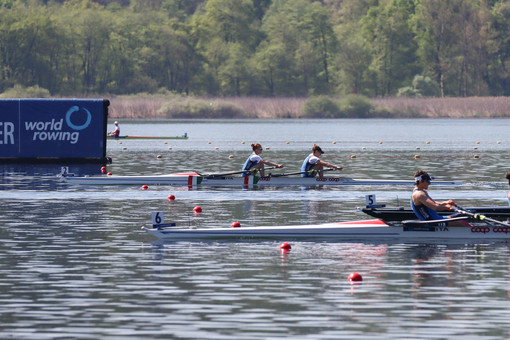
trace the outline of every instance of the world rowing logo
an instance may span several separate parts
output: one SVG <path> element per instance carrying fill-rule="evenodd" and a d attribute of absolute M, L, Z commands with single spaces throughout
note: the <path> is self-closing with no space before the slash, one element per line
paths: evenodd
<path fill-rule="evenodd" d="M 64 119 L 58 119 L 52 118 L 51 121 L 33 121 L 25 122 L 25 127 L 26 131 L 33 131 L 32 140 L 35 141 L 69 141 L 70 144 L 76 144 L 79 138 L 80 132 L 88 127 L 91 123 L 92 119 L 92 115 L 89 110 L 84 107 L 72 106 L 67 111 L 65 117 L 65 121 L 68 127 L 75 131 L 64 131 Z"/>
<path fill-rule="evenodd" d="M 92 117 L 90 111 L 83 107 L 73 106 L 67 111 L 66 116 L 66 122 L 69 127 L 73 129 L 78 131 L 87 128 L 90 124 Z M 81 116 L 83 116 L 82 112 L 86 114 L 86 118 L 84 123 L 80 125 L 78 125 L 74 124 L 71 120 L 71 116 L 76 113 L 77 113 Z"/>
<path fill-rule="evenodd" d="M 490 232 L 491 229 L 488 227 L 472 227 L 471 230 L 472 233 L 481 233 L 485 234 Z"/>

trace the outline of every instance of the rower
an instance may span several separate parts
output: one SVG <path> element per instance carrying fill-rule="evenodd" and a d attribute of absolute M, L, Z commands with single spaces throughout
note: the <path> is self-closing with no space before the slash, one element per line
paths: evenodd
<path fill-rule="evenodd" d="M 505 176 L 505 177 L 508 181 L 510 186 L 510 172 L 507 172 Z M 508 202 L 510 206 L 510 191 L 508 194 Z"/>
<path fill-rule="evenodd" d="M 108 135 L 115 138 L 118 138 L 120 134 L 120 128 L 117 121 L 114 122 L 115 127 L 114 131 L 109 132 Z"/>
<path fill-rule="evenodd" d="M 260 170 L 260 176 L 264 178 L 264 165 L 269 165 L 278 168 L 282 168 L 283 165 L 264 160 L 262 158 L 259 153 L 262 153 L 262 148 L 261 144 L 257 143 L 251 145 L 253 152 L 248 158 L 244 164 L 242 170 L 247 172 L 242 175 L 243 177 L 249 175 L 249 171 Z"/>
<path fill-rule="evenodd" d="M 438 220 L 450 218 L 438 214 L 438 211 L 451 211 L 456 205 L 454 201 L 450 200 L 441 202 L 437 202 L 431 198 L 426 190 L 427 190 L 433 178 L 424 170 L 419 170 L 414 175 L 415 185 L 411 199 L 411 206 L 416 216 L 422 221 L 431 220 Z M 467 226 L 471 225 L 463 221 L 455 221 L 453 222 L 449 222 L 448 225 L 455 226 Z"/>
<path fill-rule="evenodd" d="M 332 164 L 324 161 L 320 159 L 321 155 L 325 153 L 322 150 L 318 145 L 314 144 L 312 149 L 312 153 L 304 160 L 301 169 L 301 177 L 315 177 L 318 171 L 320 179 L 323 177 L 323 173 L 324 167 L 327 167 L 339 170 L 343 170 L 343 167 Z"/>

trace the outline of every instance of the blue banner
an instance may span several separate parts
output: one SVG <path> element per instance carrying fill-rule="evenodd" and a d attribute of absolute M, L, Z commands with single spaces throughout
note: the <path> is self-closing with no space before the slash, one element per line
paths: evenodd
<path fill-rule="evenodd" d="M 49 159 L 78 160 L 104 160 L 106 149 L 106 126 L 108 101 L 102 100 L 78 99 L 6 99 L 0 101 L 0 158 L 30 159 L 39 160 Z"/>

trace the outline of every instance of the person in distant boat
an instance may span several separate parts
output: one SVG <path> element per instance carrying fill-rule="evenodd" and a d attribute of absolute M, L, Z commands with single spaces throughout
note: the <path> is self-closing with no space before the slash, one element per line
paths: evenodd
<path fill-rule="evenodd" d="M 244 164 L 242 169 L 243 171 L 252 170 L 260 170 L 260 177 L 264 177 L 265 173 L 264 172 L 264 165 L 272 166 L 278 168 L 282 168 L 283 165 L 264 160 L 262 158 L 260 155 L 262 152 L 262 148 L 261 144 L 257 143 L 258 144 L 251 144 L 253 152 L 248 158 Z M 243 173 L 244 177 L 250 173 Z"/>
<path fill-rule="evenodd" d="M 510 172 L 507 172 L 505 176 L 505 177 L 509 182 L 509 186 L 510 184 Z M 508 194 L 508 202 L 510 206 L 510 191 Z"/>
<path fill-rule="evenodd" d="M 114 122 L 115 127 L 114 131 L 109 132 L 108 135 L 112 137 L 117 138 L 120 136 L 120 128 L 117 121 Z"/>
<path fill-rule="evenodd" d="M 312 149 L 312 153 L 303 161 L 301 169 L 301 177 L 315 177 L 318 172 L 320 178 L 323 178 L 323 173 L 324 167 L 335 168 L 333 169 L 342 170 L 343 168 L 342 166 L 338 166 L 324 161 L 320 159 L 321 155 L 324 153 L 318 145 L 314 144 Z"/>
<path fill-rule="evenodd" d="M 447 219 L 448 218 L 437 213 L 441 211 L 451 211 L 456 205 L 454 201 L 450 200 L 441 202 L 437 202 L 430 197 L 427 190 L 433 178 L 425 170 L 419 170 L 414 174 L 415 185 L 411 199 L 411 206 L 418 219 L 423 221 L 430 220 L 436 220 Z M 470 224 L 463 221 L 455 221 L 448 224 L 450 225 L 465 226 Z"/>

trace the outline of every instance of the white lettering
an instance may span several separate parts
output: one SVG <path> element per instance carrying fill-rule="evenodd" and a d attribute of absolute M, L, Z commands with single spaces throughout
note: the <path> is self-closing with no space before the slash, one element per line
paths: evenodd
<path fill-rule="evenodd" d="M 11 122 L 0 122 L 0 144 L 14 144 L 14 124 Z M 1 137 L 3 133 L 3 141 Z M 3 130 L 2 128 L 3 125 Z"/>
<path fill-rule="evenodd" d="M 25 122 L 25 127 L 27 131 L 33 131 L 33 141 L 68 141 L 72 144 L 77 144 L 79 137 L 79 132 L 76 131 L 72 132 L 68 132 L 62 131 L 63 123 L 63 119 L 58 120 L 52 119 L 51 121 L 43 122 Z M 10 139 L 14 140 L 13 135 Z M 14 130 L 14 125 L 11 129 Z"/>
<path fill-rule="evenodd" d="M 62 130 L 63 123 L 63 119 L 59 120 L 60 121 L 55 121 L 55 119 L 50 120 L 52 121 L 46 122 L 25 122 L 25 126 L 26 130 L 32 130 L 30 131 L 38 130 L 36 131 L 50 130 L 59 131 L 57 130 Z"/>
<path fill-rule="evenodd" d="M 33 135 L 33 140 L 46 141 L 46 140 L 51 141 L 70 141 L 70 144 L 75 144 L 78 142 L 79 136 L 79 132 L 67 132 L 57 131 L 59 132 L 52 131 L 48 132 L 44 131 L 36 131 Z"/>
<path fill-rule="evenodd" d="M 71 133 L 71 140 L 70 138 L 71 144 L 76 144 L 78 141 L 79 136 L 79 132 L 74 131 L 76 132 Z"/>
<path fill-rule="evenodd" d="M 53 126 L 52 130 L 62 130 L 63 120 L 62 118 L 59 122 L 54 123 L 54 128 Z M 52 122 L 54 121 L 53 119 Z"/>

